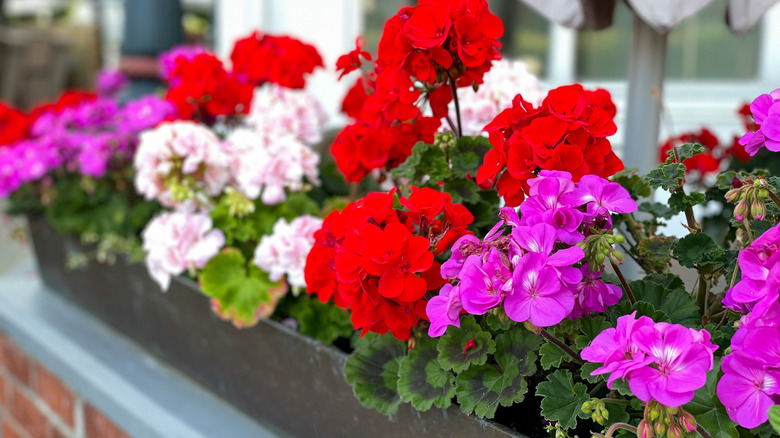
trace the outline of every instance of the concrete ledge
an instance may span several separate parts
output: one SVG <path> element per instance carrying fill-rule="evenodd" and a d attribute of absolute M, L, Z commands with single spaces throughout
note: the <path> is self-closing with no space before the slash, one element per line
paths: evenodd
<path fill-rule="evenodd" d="M 86 401 L 99 409 L 109 418 L 129 434 L 139 438 L 249 438 L 274 438 L 280 435 L 259 424 L 176 371 L 168 367 L 125 338 L 91 316 L 48 290 L 40 282 L 34 265 L 31 259 L 0 278 L 0 330 L 35 359 L 52 371 Z"/>

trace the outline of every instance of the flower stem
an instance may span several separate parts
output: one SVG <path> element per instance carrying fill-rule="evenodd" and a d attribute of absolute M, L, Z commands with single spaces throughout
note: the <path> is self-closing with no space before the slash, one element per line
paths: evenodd
<path fill-rule="evenodd" d="M 636 300 L 634 295 L 626 280 L 618 266 L 612 260 L 611 262 L 612 267 L 619 279 L 632 305 L 636 303 Z"/>
<path fill-rule="evenodd" d="M 463 135 L 462 130 L 462 126 L 458 95 L 457 94 L 457 86 L 450 73 L 448 72 L 447 74 L 451 88 L 455 107 L 456 117 L 458 127 L 457 134 L 460 139 Z"/>
<path fill-rule="evenodd" d="M 546 339 L 560 348 L 570 356 L 574 359 L 574 361 L 581 365 L 585 363 L 577 352 L 567 345 L 562 341 L 550 333 L 545 329 L 541 327 L 541 335 Z"/>
<path fill-rule="evenodd" d="M 700 232 L 701 229 L 695 220 L 693 209 L 691 205 L 687 205 L 685 211 L 685 215 L 687 224 L 687 228 L 689 232 L 694 234 Z M 684 164 L 679 154 L 679 150 L 676 145 L 673 149 L 675 157 L 676 163 Z M 683 188 L 682 183 L 671 192 L 682 192 L 683 196 L 685 194 Z"/>
<path fill-rule="evenodd" d="M 770 190 L 768 190 L 768 195 L 777 206 L 780 207 L 780 199 L 775 193 Z"/>
<path fill-rule="evenodd" d="M 711 436 L 701 425 L 697 425 L 697 431 L 702 437 L 703 438 L 711 438 Z"/>
<path fill-rule="evenodd" d="M 613 435 L 617 430 L 622 429 L 626 430 L 634 434 L 637 432 L 637 428 L 629 424 L 625 423 L 613 423 L 609 428 L 604 436 L 607 438 L 612 438 Z"/>

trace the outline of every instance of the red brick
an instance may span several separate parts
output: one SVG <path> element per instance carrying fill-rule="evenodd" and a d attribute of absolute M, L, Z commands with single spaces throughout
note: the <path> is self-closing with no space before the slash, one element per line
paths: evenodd
<path fill-rule="evenodd" d="M 22 436 L 19 432 L 16 426 L 13 425 L 6 416 L 3 416 L 2 425 L 2 438 L 22 438 Z"/>
<path fill-rule="evenodd" d="M 17 388 L 13 388 L 8 401 L 7 410 L 20 426 L 29 434 L 31 438 L 49 438 L 48 430 L 49 428 L 44 414 Z"/>
<path fill-rule="evenodd" d="M 86 438 L 130 438 L 123 431 L 110 420 L 89 404 L 84 404 L 84 425 Z"/>
<path fill-rule="evenodd" d="M 75 402 L 73 394 L 69 388 L 59 379 L 42 366 L 36 364 L 36 392 L 43 400 L 66 424 L 72 428 L 74 427 L 74 410 Z"/>
<path fill-rule="evenodd" d="M 0 375 L 0 407 L 5 407 L 6 405 L 6 387 L 8 386 L 5 379 L 1 373 Z"/>
<path fill-rule="evenodd" d="M 6 338 L 2 340 L 2 354 L 0 358 L 3 362 L 3 366 L 15 377 L 24 384 L 29 386 L 30 382 L 30 368 L 28 359 L 25 353 L 12 342 Z"/>

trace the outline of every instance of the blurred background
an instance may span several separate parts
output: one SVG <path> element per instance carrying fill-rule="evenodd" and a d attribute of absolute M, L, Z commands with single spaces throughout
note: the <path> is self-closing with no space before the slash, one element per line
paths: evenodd
<path fill-rule="evenodd" d="M 333 65 L 339 55 L 353 49 L 356 36 L 363 35 L 370 51 L 375 51 L 385 21 L 409 1 L 399 0 L 0 0 L 0 99 L 23 109 L 56 97 L 65 88 L 90 88 L 99 69 L 118 68 L 134 80 L 127 93 L 139 95 L 158 89 L 155 55 L 181 43 L 198 43 L 211 47 L 225 60 L 235 40 L 256 29 L 272 33 L 286 33 L 315 45 L 323 56 L 328 71 L 315 73 L 308 87 L 325 106 L 333 128 L 345 122 L 338 112 L 347 83 L 337 83 Z M 726 141 L 743 129 L 735 111 L 744 103 L 780 85 L 780 6 L 769 7 L 754 27 L 741 36 L 734 35 L 725 20 L 729 0 L 694 1 L 707 5 L 675 25 L 665 38 L 662 110 L 658 138 L 662 139 L 706 125 Z M 616 2 L 611 24 L 600 30 L 577 30 L 554 23 L 527 4 L 518 0 L 488 0 L 491 11 L 504 21 L 503 57 L 523 60 L 546 88 L 577 82 L 610 90 L 618 107 L 618 133 L 612 141 L 618 155 L 625 157 L 625 127 L 630 64 L 637 26 L 634 11 L 622 0 Z M 0 273 L 22 257 L 24 249 L 20 252 L 0 251 Z M 7 230 L 13 225 L 0 220 L 0 248 L 10 245 Z M 750 0 L 772 5 L 777 0 Z M 561 0 L 573 4 L 589 0 Z"/>

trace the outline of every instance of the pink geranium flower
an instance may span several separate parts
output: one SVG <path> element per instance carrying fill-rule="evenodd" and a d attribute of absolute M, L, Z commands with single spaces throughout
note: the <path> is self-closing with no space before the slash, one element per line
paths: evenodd
<path fill-rule="evenodd" d="M 460 296 L 459 288 L 450 284 L 446 284 L 441 289 L 439 295 L 430 299 L 426 308 L 426 313 L 431 323 L 428 333 L 430 337 L 438 337 L 443 335 L 449 325 L 460 327 L 459 314 L 463 309 Z"/>
<path fill-rule="evenodd" d="M 571 291 L 562 287 L 561 282 L 554 267 L 549 265 L 545 255 L 537 253 L 528 253 L 521 258 L 514 271 L 513 280 L 513 292 L 505 298 L 505 310 L 510 319 L 519 322 L 530 321 L 534 326 L 543 327 L 555 325 L 565 318 L 571 311 L 574 305 L 574 298 Z"/>
<path fill-rule="evenodd" d="M 467 259 L 460 274 L 460 296 L 463 309 L 472 314 L 484 314 L 492 308 L 498 306 L 503 301 L 506 294 L 505 288 L 508 282 L 512 277 L 512 273 L 502 260 L 499 252 L 494 248 L 489 251 L 484 263 L 479 256 L 471 255 Z"/>
<path fill-rule="evenodd" d="M 724 374 L 717 386 L 717 395 L 726 408 L 730 418 L 742 426 L 748 428 L 756 427 L 767 421 L 769 408 L 775 404 L 772 396 L 780 393 L 780 374 L 777 370 L 768 368 L 762 361 L 740 354 L 730 354 L 723 359 L 722 366 Z"/>

